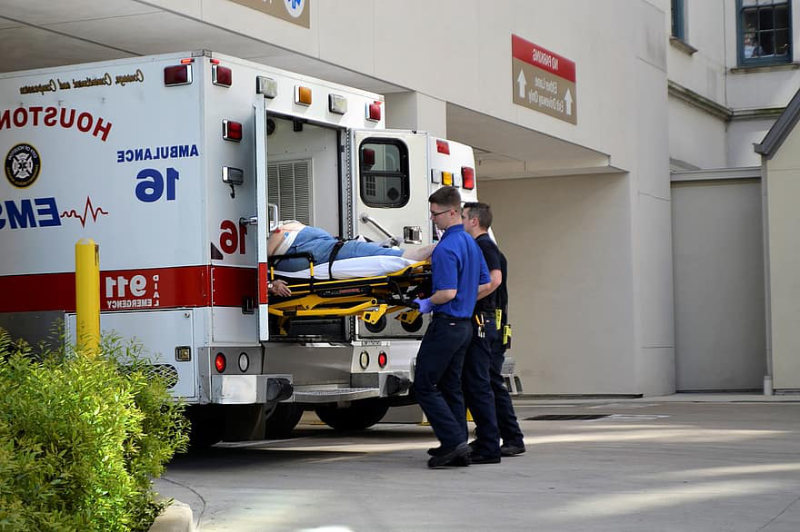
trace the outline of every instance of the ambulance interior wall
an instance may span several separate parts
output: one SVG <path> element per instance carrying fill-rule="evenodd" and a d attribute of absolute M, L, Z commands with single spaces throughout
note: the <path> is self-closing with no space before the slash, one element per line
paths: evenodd
<path fill-rule="evenodd" d="M 313 185 L 311 193 L 312 216 L 311 224 L 324 229 L 334 235 L 340 235 L 339 202 L 339 167 L 337 135 L 334 129 L 304 123 L 302 132 L 293 131 L 293 121 L 272 117 L 276 126 L 274 131 L 267 139 L 268 163 L 302 160 L 311 160 L 311 174 Z"/>
<path fill-rule="evenodd" d="M 766 162 L 767 193 L 768 197 L 769 257 L 769 291 L 771 303 L 771 334 L 774 389 L 800 390 L 800 329 L 798 325 L 800 318 L 800 283 L 798 279 L 800 268 L 800 211 L 797 207 L 800 196 L 800 130 L 795 126 L 773 157 Z"/>
<path fill-rule="evenodd" d="M 512 352 L 526 394 L 638 394 L 636 379 L 637 364 L 633 324 L 634 320 L 631 247 L 629 180 L 625 175 L 606 175 L 482 181 L 480 190 L 481 200 L 492 204 L 495 220 L 493 225 L 501 248 L 509 262 L 510 321 L 514 330 Z"/>

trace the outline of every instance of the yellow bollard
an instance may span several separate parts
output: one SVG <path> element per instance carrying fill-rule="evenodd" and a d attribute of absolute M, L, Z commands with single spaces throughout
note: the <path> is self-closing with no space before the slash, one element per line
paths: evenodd
<path fill-rule="evenodd" d="M 75 246 L 75 263 L 76 273 L 75 277 L 76 299 L 77 345 L 85 352 L 91 356 L 96 356 L 99 351 L 100 329 L 100 291 L 99 268 L 99 246 L 91 239 L 80 239 Z"/>

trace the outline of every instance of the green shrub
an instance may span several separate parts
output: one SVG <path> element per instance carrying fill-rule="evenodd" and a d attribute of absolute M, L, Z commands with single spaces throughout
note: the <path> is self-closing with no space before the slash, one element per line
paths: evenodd
<path fill-rule="evenodd" d="M 92 530 L 103 531 L 146 530 L 162 507 L 155 499 L 150 480 L 162 474 L 166 463 L 174 453 L 186 449 L 187 429 L 182 406 L 171 398 L 164 380 L 151 372 L 139 356 L 140 348 L 133 345 L 123 346 L 118 339 L 104 339 L 101 357 L 87 357 L 68 349 L 34 350 L 24 342 L 13 342 L 7 333 L 0 328 L 0 530 Z"/>

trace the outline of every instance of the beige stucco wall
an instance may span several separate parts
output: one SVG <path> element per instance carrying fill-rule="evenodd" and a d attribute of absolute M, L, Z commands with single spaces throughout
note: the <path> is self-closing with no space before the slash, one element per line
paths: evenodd
<path fill-rule="evenodd" d="M 481 198 L 492 204 L 495 217 L 494 228 L 501 248 L 509 260 L 510 315 L 514 333 L 512 351 L 527 394 L 635 394 L 643 392 L 636 382 L 635 314 L 630 219 L 629 177 L 625 175 L 563 177 L 494 181 L 481 184 Z"/>
<path fill-rule="evenodd" d="M 797 205 L 800 194 L 800 132 L 796 127 L 780 147 L 773 159 L 766 161 L 769 250 L 769 284 L 773 373 L 773 384 L 776 389 L 800 389 L 800 291 L 800 210 Z"/>

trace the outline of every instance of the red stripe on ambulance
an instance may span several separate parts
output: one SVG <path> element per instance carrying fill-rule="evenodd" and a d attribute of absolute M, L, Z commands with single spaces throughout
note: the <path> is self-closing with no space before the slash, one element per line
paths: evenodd
<path fill-rule="evenodd" d="M 246 297 L 255 300 L 257 291 L 257 271 L 252 268 L 238 268 L 206 265 L 148 269 L 104 271 L 100 273 L 100 305 L 102 311 L 142 310 L 168 308 L 221 306 L 228 307 L 241 307 Z M 49 273 L 43 274 L 0 276 L 0 312 L 61 311 L 73 312 L 75 308 L 75 273 Z"/>

